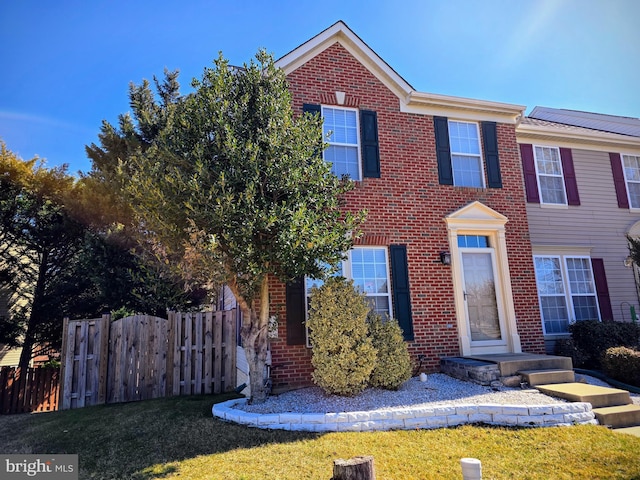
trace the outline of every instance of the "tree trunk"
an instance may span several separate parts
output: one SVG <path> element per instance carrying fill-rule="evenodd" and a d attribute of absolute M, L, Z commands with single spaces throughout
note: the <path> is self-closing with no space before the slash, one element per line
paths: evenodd
<path fill-rule="evenodd" d="M 49 252 L 45 249 L 42 254 L 38 268 L 38 276 L 34 290 L 33 298 L 29 315 L 25 336 L 19 361 L 19 367 L 22 372 L 26 372 L 30 362 L 35 342 L 36 331 L 38 323 L 39 312 L 41 308 L 42 298 L 44 296 L 46 277 L 46 273 L 48 266 Z"/>
<path fill-rule="evenodd" d="M 372 456 L 360 456 L 347 460 L 338 459 L 334 461 L 333 475 L 332 480 L 375 480 L 374 460 Z"/>
<path fill-rule="evenodd" d="M 25 338 L 22 344 L 22 350 L 20 355 L 19 364 L 18 366 L 21 372 L 26 372 L 30 362 L 32 354 L 34 343 L 33 335 L 32 334 L 31 322 L 30 320 L 25 336 Z"/>
<path fill-rule="evenodd" d="M 243 313 L 243 325 L 241 331 L 242 343 L 249 366 L 251 396 L 250 403 L 261 403 L 266 400 L 268 393 L 265 376 L 268 341 L 269 293 L 268 279 L 265 275 L 261 283 L 260 294 L 260 312 L 256 312 L 255 307 L 251 305 L 241 296 L 235 283 L 230 283 L 229 286 L 236 297 Z"/>

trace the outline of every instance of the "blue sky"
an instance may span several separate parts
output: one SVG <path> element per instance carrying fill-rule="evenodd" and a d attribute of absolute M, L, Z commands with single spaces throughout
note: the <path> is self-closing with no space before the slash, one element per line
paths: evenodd
<path fill-rule="evenodd" d="M 0 0 L 0 137 L 10 149 L 26 160 L 36 155 L 47 159 L 47 166 L 68 164 L 71 173 L 92 168 L 83 147 L 95 141 L 103 119 L 115 124 L 118 114 L 128 112 L 128 83 L 163 75 L 164 68 L 179 69 L 184 90 L 221 51 L 235 65 L 250 59 L 260 46 L 280 57 L 340 19 L 344 21 L 403 78 L 419 91 L 527 105 L 527 113 L 536 105 L 640 117 L 640 0 L 497 0 L 333 1 L 226 1 L 46 0 Z"/>

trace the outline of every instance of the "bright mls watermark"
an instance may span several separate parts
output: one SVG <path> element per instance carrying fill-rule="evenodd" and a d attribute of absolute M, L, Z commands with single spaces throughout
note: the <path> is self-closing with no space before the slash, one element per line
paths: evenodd
<path fill-rule="evenodd" d="M 78 480 L 78 455 L 72 455 L 66 454 L 62 455 L 38 454 L 23 455 L 17 454 L 8 455 L 0 454 L 0 479 L 4 480 L 33 479 L 62 480 Z"/>

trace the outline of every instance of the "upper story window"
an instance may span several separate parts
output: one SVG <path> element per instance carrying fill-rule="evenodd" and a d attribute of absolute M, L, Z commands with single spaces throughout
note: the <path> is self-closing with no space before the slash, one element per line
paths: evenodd
<path fill-rule="evenodd" d="M 549 147 L 535 146 L 534 151 L 536 171 L 541 203 L 546 204 L 566 205 L 567 203 L 562 165 L 559 149 L 555 147 Z"/>
<path fill-rule="evenodd" d="M 361 180 L 360 148 L 359 133 L 358 111 L 354 109 L 322 106 L 323 128 L 323 132 L 328 140 L 329 146 L 324 152 L 324 159 L 332 164 L 332 172 L 338 176 L 348 175 L 353 180 Z"/>
<path fill-rule="evenodd" d="M 622 157 L 624 169 L 624 175 L 628 193 L 629 203 L 631 208 L 640 208 L 640 156 L 622 154 Z"/>
<path fill-rule="evenodd" d="M 317 114 L 323 116 L 323 131 L 325 135 L 329 134 L 328 142 L 329 146 L 323 153 L 323 157 L 326 161 L 331 163 L 333 173 L 339 176 L 347 175 L 353 180 L 361 180 L 365 178 L 381 178 L 377 115 L 375 111 L 334 106 L 322 106 L 318 104 L 305 104 L 303 106 L 303 112 L 310 114 Z"/>
<path fill-rule="evenodd" d="M 495 122 L 485 121 L 477 123 L 450 120 L 446 117 L 433 116 L 436 151 L 436 157 L 438 168 L 438 184 L 466 187 L 485 188 L 503 188 L 498 147 L 498 126 Z M 482 147 L 479 140 L 482 139 Z"/>
<path fill-rule="evenodd" d="M 478 125 L 474 123 L 448 120 L 448 126 L 450 147 L 453 176 L 453 185 L 460 186 L 484 188 L 484 181 L 483 166 Z"/>

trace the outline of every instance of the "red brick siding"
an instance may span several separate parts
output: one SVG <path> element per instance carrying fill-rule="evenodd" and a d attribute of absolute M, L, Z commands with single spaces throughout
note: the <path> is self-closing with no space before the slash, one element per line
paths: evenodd
<path fill-rule="evenodd" d="M 440 357 L 460 355 L 451 268 L 440 263 L 439 252 L 449 249 L 446 225 L 443 218 L 473 201 L 479 201 L 507 217 L 506 238 L 517 324 L 524 352 L 545 353 L 529 237 L 522 175 L 514 125 L 497 124 L 500 165 L 503 189 L 476 189 L 439 185 L 433 122 L 430 116 L 400 113 L 398 98 L 337 43 L 288 75 L 295 110 L 302 111 L 303 103 L 328 103 L 337 91 L 345 92 L 349 105 L 376 111 L 378 119 L 381 171 L 381 178 L 364 178 L 347 197 L 347 209 L 355 211 L 365 208 L 369 211 L 363 231 L 376 244 L 406 244 L 415 339 L 410 345 L 410 353 L 426 355 L 424 366 L 427 371 L 438 370 Z M 309 383 L 312 369 L 310 364 L 311 353 L 305 346 L 286 346 L 284 299 L 284 286 L 273 284 L 272 291 L 272 308 L 281 304 L 279 338 L 272 341 L 272 353 L 274 386 L 297 386 Z"/>

